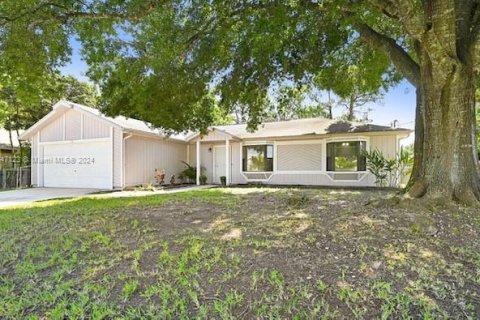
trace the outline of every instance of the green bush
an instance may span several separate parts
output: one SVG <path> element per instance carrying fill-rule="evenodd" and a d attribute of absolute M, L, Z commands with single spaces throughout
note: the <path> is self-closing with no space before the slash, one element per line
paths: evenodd
<path fill-rule="evenodd" d="M 363 152 L 367 160 L 367 169 L 375 176 L 376 180 L 375 182 L 377 186 L 386 187 L 384 186 L 395 187 L 400 187 L 403 177 L 411 172 L 411 167 L 413 163 L 413 157 L 411 152 L 407 149 L 401 148 L 400 152 L 396 155 L 395 159 L 387 159 L 380 150 L 374 150 L 370 152 Z"/>
<path fill-rule="evenodd" d="M 186 181 L 192 182 L 196 181 L 196 173 L 197 169 L 195 166 L 191 166 L 191 165 L 184 161 L 180 161 L 186 166 L 186 169 L 179 174 L 179 178 L 183 180 L 188 180 Z M 203 166 L 202 168 L 201 166 L 201 172 L 203 175 L 204 170 Z"/>

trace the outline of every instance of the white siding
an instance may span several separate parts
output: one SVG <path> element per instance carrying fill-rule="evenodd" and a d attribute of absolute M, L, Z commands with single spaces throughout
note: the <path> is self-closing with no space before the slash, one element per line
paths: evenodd
<path fill-rule="evenodd" d="M 114 188 L 119 188 L 123 187 L 122 184 L 122 161 L 123 159 L 122 154 L 123 134 L 120 129 L 114 128 L 113 133 L 113 184 Z"/>
<path fill-rule="evenodd" d="M 206 175 L 207 179 L 207 183 L 211 183 L 213 180 L 213 148 L 215 144 L 202 141 L 201 146 L 200 163 L 201 161 L 202 174 Z M 188 162 L 191 165 L 196 167 L 196 145 L 191 143 L 190 147 L 190 151 L 189 156 L 190 158 Z"/>
<path fill-rule="evenodd" d="M 77 111 L 72 110 L 68 110 L 65 114 L 65 126 L 66 130 L 65 137 L 66 140 L 77 140 L 81 139 L 81 117 L 82 115 Z"/>
<path fill-rule="evenodd" d="M 370 150 L 374 150 L 377 149 L 382 152 L 384 156 L 388 159 L 393 159 L 396 157 L 397 151 L 397 139 L 395 135 L 382 136 L 378 135 L 380 136 L 371 136 L 370 139 Z"/>
<path fill-rule="evenodd" d="M 327 175 L 323 173 L 313 174 L 277 174 L 279 173 L 273 175 L 271 179 L 266 184 L 289 185 L 307 185 L 330 186 L 374 186 L 374 181 L 369 173 L 362 180 L 353 182 L 351 181 L 344 181 L 338 180 L 332 181 Z"/>
<path fill-rule="evenodd" d="M 138 136 L 134 136 L 125 141 L 125 186 L 131 186 L 145 184 L 154 182 L 154 169 L 165 169 L 166 173 L 166 183 L 169 183 L 170 178 L 173 174 L 177 176 L 180 172 L 184 170 L 184 165 L 180 162 L 186 160 L 186 145 L 182 143 L 178 143 L 159 139 L 146 138 Z"/>
<path fill-rule="evenodd" d="M 243 175 L 241 174 L 242 168 L 242 147 L 241 143 L 236 142 L 231 144 L 232 146 L 232 171 L 231 182 L 234 184 L 243 184 L 247 183 L 247 181 Z"/>
<path fill-rule="evenodd" d="M 102 121 L 95 118 L 92 116 L 86 115 L 84 116 L 83 125 L 83 131 L 84 139 L 88 139 L 103 138 L 109 137 L 110 133 L 110 126 L 107 125 L 103 122 Z"/>
<path fill-rule="evenodd" d="M 40 133 L 40 140 L 41 142 L 45 142 L 62 141 L 64 137 L 64 118 L 62 114 L 55 119 L 47 126 L 42 129 Z"/>
<path fill-rule="evenodd" d="M 335 180 L 324 171 L 324 163 L 326 155 L 324 154 L 325 140 L 321 139 L 315 141 L 311 140 L 307 141 L 276 141 L 276 151 L 275 155 L 276 167 L 270 179 L 262 181 L 263 184 L 282 185 L 302 185 L 335 186 L 374 186 L 374 178 L 370 173 L 357 175 L 362 178 L 357 181 L 345 180 L 351 177 L 345 176 L 339 177 Z M 249 182 L 242 173 L 242 143 L 236 142 L 231 142 L 232 152 L 232 173 L 231 180 L 232 184 L 244 184 Z M 213 177 L 213 153 L 209 149 L 213 149 L 214 145 L 224 145 L 223 140 L 214 142 L 202 140 L 201 149 L 201 164 L 207 177 L 207 183 L 212 181 Z M 372 136 L 368 137 L 371 149 L 377 148 L 381 151 L 388 157 L 394 157 L 396 150 L 396 138 L 393 134 L 392 136 Z M 189 144 L 189 163 L 194 166 L 196 165 L 196 144 Z M 353 138 L 345 137 L 345 141 Z M 248 144 L 248 141 L 244 141 L 243 145 Z"/>
<path fill-rule="evenodd" d="M 37 184 L 39 184 L 36 186 L 43 187 L 44 185 L 44 164 L 39 164 Z M 38 160 L 42 160 L 44 156 L 44 147 L 43 145 L 39 145 L 38 147 L 39 151 L 39 155 L 40 159 Z"/>
<path fill-rule="evenodd" d="M 44 164 L 36 163 L 34 161 L 42 161 L 44 157 L 44 147 L 42 143 L 50 143 L 58 141 L 78 141 L 82 139 L 82 130 L 84 139 L 109 138 L 112 127 L 103 121 L 97 119 L 93 116 L 87 115 L 75 110 L 68 110 L 64 113 L 61 113 L 35 135 L 32 139 L 32 185 L 41 187 L 44 186 Z M 122 133 L 120 129 L 114 129 L 112 151 L 114 158 L 114 168 L 112 173 L 115 187 L 121 187 L 121 171 Z"/>
<path fill-rule="evenodd" d="M 223 133 L 216 131 L 209 131 L 207 135 L 202 137 L 202 142 L 225 141 L 225 140 L 227 136 Z"/>
<path fill-rule="evenodd" d="M 37 175 L 38 167 L 38 160 L 39 162 L 38 155 L 38 149 L 39 145 L 38 142 L 39 134 L 38 131 L 32 139 L 31 144 L 31 184 L 34 186 L 38 186 L 38 173 Z"/>
<path fill-rule="evenodd" d="M 315 144 L 281 144 L 277 146 L 277 153 L 276 157 L 277 161 L 277 171 L 316 171 L 322 170 L 322 144 L 317 143 Z"/>

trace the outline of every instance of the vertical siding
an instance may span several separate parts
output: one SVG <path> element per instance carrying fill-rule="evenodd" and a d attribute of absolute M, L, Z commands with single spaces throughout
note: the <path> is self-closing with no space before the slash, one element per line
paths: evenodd
<path fill-rule="evenodd" d="M 113 184 L 114 188 L 119 188 L 123 187 L 122 182 L 122 154 L 123 134 L 120 129 L 114 128 L 113 131 Z"/>
<path fill-rule="evenodd" d="M 107 125 L 103 122 L 93 117 L 94 116 L 85 115 L 84 118 L 83 125 L 83 129 L 84 139 L 106 138 L 109 137 L 110 133 L 110 126 Z"/>
<path fill-rule="evenodd" d="M 247 182 L 241 173 L 241 144 L 238 142 L 231 142 L 231 163 L 232 167 L 231 176 L 231 184 L 243 184 L 247 183 Z M 202 142 L 201 147 L 201 164 L 207 177 L 207 183 L 213 182 L 213 150 L 211 153 L 208 148 L 213 148 L 215 144 L 207 142 Z M 196 144 L 189 144 L 189 159 L 188 163 L 193 166 L 196 166 Z M 223 145 L 223 142 L 216 144 L 219 145 Z"/>
<path fill-rule="evenodd" d="M 37 173 L 39 160 L 38 157 L 38 149 L 39 145 L 38 144 L 39 132 L 37 132 L 37 134 L 32 138 L 31 143 L 31 184 L 34 186 L 38 186 L 38 171 Z"/>
<path fill-rule="evenodd" d="M 65 139 L 68 140 L 77 140 L 81 139 L 81 118 L 82 114 L 77 111 L 73 110 L 68 110 L 65 114 L 65 124 L 66 130 Z"/>
<path fill-rule="evenodd" d="M 150 183 L 154 183 L 154 169 L 165 169 L 166 173 L 166 183 L 168 183 L 170 178 L 173 174 L 177 176 L 185 168 L 181 161 L 186 159 L 186 146 L 185 144 L 157 139 L 153 139 L 135 136 L 126 140 L 125 145 L 125 185 L 130 186 Z"/>
<path fill-rule="evenodd" d="M 241 143 L 237 142 L 231 144 L 232 148 L 232 171 L 231 182 L 234 184 L 243 184 L 247 183 L 246 179 L 244 177 L 241 173 L 242 169 L 242 162 L 241 158 L 242 154 L 242 149 Z"/>
<path fill-rule="evenodd" d="M 38 173 L 38 178 L 37 180 L 39 188 L 44 186 L 44 166 L 43 164 L 39 164 Z M 39 160 L 43 160 L 44 154 L 44 149 L 43 145 L 39 145 L 38 147 L 39 151 Z"/>
<path fill-rule="evenodd" d="M 395 135 L 390 135 L 386 136 L 371 136 L 370 139 L 370 150 L 374 150 L 377 149 L 382 152 L 385 157 L 389 159 L 394 159 L 396 156 L 397 151 L 396 148 L 397 144 L 397 140 Z"/>
<path fill-rule="evenodd" d="M 207 176 L 207 183 L 213 182 L 213 151 L 214 143 L 202 142 L 201 145 L 200 160 L 203 174 Z M 190 145 L 190 153 L 189 165 L 196 166 L 196 143 Z"/>
<path fill-rule="evenodd" d="M 75 110 L 67 110 L 64 114 L 60 115 L 47 126 L 42 129 L 40 133 L 40 141 L 43 142 L 64 141 L 64 135 L 66 140 L 80 140 L 82 131 L 82 114 Z M 89 115 L 84 115 L 83 128 L 83 139 L 108 138 L 110 135 L 110 126 L 107 124 Z M 65 126 L 66 127 L 65 136 L 64 133 Z"/>
<path fill-rule="evenodd" d="M 285 145 L 281 144 L 277 146 L 277 171 L 309 171 L 322 170 L 322 144 L 287 144 Z"/>
<path fill-rule="evenodd" d="M 212 142 L 225 141 L 226 137 L 225 134 L 215 131 L 210 131 L 209 130 L 208 135 L 202 137 L 202 142 Z"/>
<path fill-rule="evenodd" d="M 62 141 L 64 136 L 63 129 L 64 131 L 64 120 L 63 115 L 61 115 L 55 119 L 47 126 L 41 130 L 40 135 L 40 141 L 43 142 Z"/>

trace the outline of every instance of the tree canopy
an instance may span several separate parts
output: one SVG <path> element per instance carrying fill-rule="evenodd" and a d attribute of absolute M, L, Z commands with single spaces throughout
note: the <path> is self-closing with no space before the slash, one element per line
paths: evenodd
<path fill-rule="evenodd" d="M 77 1 L 47 2 L 21 0 L 3 2 L 0 7 L 3 18 L 1 32 L 5 37 L 5 47 L 1 59 L 7 65 L 19 66 L 9 73 L 21 75 L 28 74 L 30 79 L 64 62 L 69 57 L 68 37 L 76 36 L 83 44 L 83 52 L 90 67 L 88 75 L 99 83 L 102 89 L 107 112 L 113 115 L 118 113 L 146 120 L 158 126 L 174 130 L 203 129 L 213 121 L 211 91 L 220 98 L 219 105 L 228 110 L 239 104 L 248 106 L 249 123 L 253 127 L 262 120 L 268 105 L 268 93 L 273 86 L 284 81 L 310 85 L 315 84 L 332 90 L 343 97 L 355 90 L 376 92 L 390 81 L 392 70 L 390 62 L 382 52 L 362 46 L 356 33 L 338 10 L 311 10 L 320 8 L 319 4 L 300 1 L 289 1 L 282 3 L 263 1 L 127 1 L 98 0 L 82 3 Z M 32 73 L 24 72 L 22 60 L 40 66 Z M 342 82 L 335 80 L 353 78 L 344 76 L 343 71 L 357 74 L 356 81 Z M 39 57 L 33 57 L 25 52 L 41 51 Z M 23 41 L 28 41 L 37 48 L 23 47 Z M 346 71 L 338 67 L 353 64 Z M 23 48 L 23 52 L 17 52 L 16 47 Z"/>
<path fill-rule="evenodd" d="M 476 153 L 474 97 L 480 48 L 480 6 L 478 0 L 322 0 L 263 1 L 259 0 L 213 1 L 106 0 L 74 1 L 7 0 L 0 2 L 0 79 L 23 83 L 22 88 L 27 88 L 67 60 L 71 49 L 68 45 L 70 37 L 77 37 L 82 43 L 83 54 L 90 67 L 88 75 L 99 84 L 104 94 L 105 111 L 111 114 L 120 113 L 149 121 L 157 126 L 178 131 L 204 128 L 213 122 L 213 97 L 225 111 L 242 106 L 248 115 L 250 128 L 254 128 L 263 118 L 269 90 L 285 81 L 299 86 L 319 83 L 342 95 L 360 88 L 361 92 L 376 92 L 401 78 L 408 80 L 418 91 L 414 174 L 408 192 L 415 197 L 448 198 L 465 203 L 476 203 L 480 196 L 480 170 Z"/>
<path fill-rule="evenodd" d="M 25 90 L 20 83 L 13 83 L 0 87 L 0 126 L 8 130 L 19 132 L 21 130 L 26 129 L 34 124 L 51 110 L 52 105 L 60 100 L 68 100 L 77 103 L 88 105 L 94 107 L 98 106 L 100 97 L 97 89 L 92 85 L 88 83 L 82 82 L 71 76 L 62 76 L 54 73 L 44 77 L 42 82 L 37 82 L 34 89 L 35 95 L 30 95 L 22 90 Z"/>

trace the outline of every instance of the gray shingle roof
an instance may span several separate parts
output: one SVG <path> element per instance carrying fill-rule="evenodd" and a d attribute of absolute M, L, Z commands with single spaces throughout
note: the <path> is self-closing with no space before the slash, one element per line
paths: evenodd
<path fill-rule="evenodd" d="M 274 122 L 269 122 L 259 125 L 255 132 L 249 132 L 245 124 L 236 125 L 216 126 L 213 127 L 229 133 L 242 139 L 255 138 L 280 137 L 291 136 L 317 135 L 351 133 L 391 132 L 411 132 L 411 130 L 403 128 L 390 128 L 392 127 L 365 123 L 341 121 L 342 120 L 333 120 L 322 118 L 311 118 L 305 119 Z"/>

